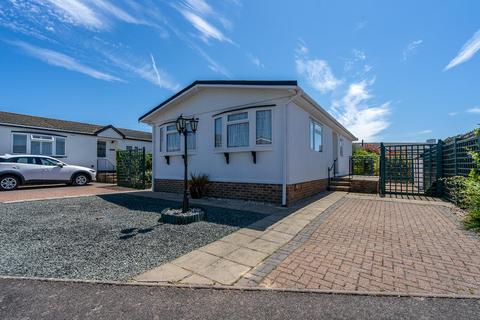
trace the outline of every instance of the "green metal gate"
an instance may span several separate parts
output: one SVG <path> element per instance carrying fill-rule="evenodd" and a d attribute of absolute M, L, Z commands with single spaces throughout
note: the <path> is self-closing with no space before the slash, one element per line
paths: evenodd
<path fill-rule="evenodd" d="M 440 141 L 436 144 L 410 144 L 388 145 L 381 144 L 380 165 L 380 190 L 381 194 L 429 195 L 430 196 L 440 196 L 442 193 L 442 188 L 441 179 L 443 175 L 442 156 L 442 142 Z"/>

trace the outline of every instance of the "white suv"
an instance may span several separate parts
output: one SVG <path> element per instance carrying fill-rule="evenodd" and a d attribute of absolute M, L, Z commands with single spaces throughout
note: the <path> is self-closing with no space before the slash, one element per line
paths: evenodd
<path fill-rule="evenodd" d="M 95 181 L 96 177 L 96 171 L 89 168 L 65 164 L 64 162 L 48 156 L 26 155 L 6 155 L 0 157 L 0 191 L 15 190 L 19 185 L 26 184 L 41 184 L 64 183 L 76 185 L 86 185 L 91 181 Z"/>

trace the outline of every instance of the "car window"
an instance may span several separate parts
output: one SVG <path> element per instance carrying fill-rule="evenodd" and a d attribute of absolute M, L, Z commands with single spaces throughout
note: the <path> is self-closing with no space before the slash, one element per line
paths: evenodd
<path fill-rule="evenodd" d="M 36 163 L 40 165 L 49 166 L 55 166 L 56 164 L 55 162 L 49 159 L 45 158 L 36 158 Z"/>
<path fill-rule="evenodd" d="M 34 164 L 34 158 L 30 157 L 19 157 L 17 158 L 13 158 L 12 157 L 11 162 L 15 163 L 28 164 Z"/>

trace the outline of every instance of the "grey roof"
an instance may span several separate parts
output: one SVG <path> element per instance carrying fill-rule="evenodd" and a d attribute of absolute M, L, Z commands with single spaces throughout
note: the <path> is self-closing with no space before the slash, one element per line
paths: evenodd
<path fill-rule="evenodd" d="M 43 129 L 56 130 L 73 133 L 77 133 L 89 135 L 97 135 L 98 133 L 110 128 L 116 131 L 122 136 L 127 139 L 148 141 L 152 141 L 152 134 L 149 132 L 120 128 L 115 127 L 111 125 L 99 125 L 56 119 L 20 114 L 0 111 L 0 124 L 8 124 L 22 127 Z"/>

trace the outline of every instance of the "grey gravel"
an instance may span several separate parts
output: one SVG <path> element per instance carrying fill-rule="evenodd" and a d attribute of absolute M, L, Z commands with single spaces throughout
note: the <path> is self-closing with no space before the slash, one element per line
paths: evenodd
<path fill-rule="evenodd" d="M 12 275 L 80 279 L 125 280 L 223 237 L 264 217 L 264 214 L 214 207 L 200 206 L 207 212 L 207 221 L 184 225 L 172 225 L 159 223 L 160 212 L 166 207 L 180 207 L 179 203 L 124 194 L 109 195 L 5 204 L 0 204 L 0 275 Z"/>

